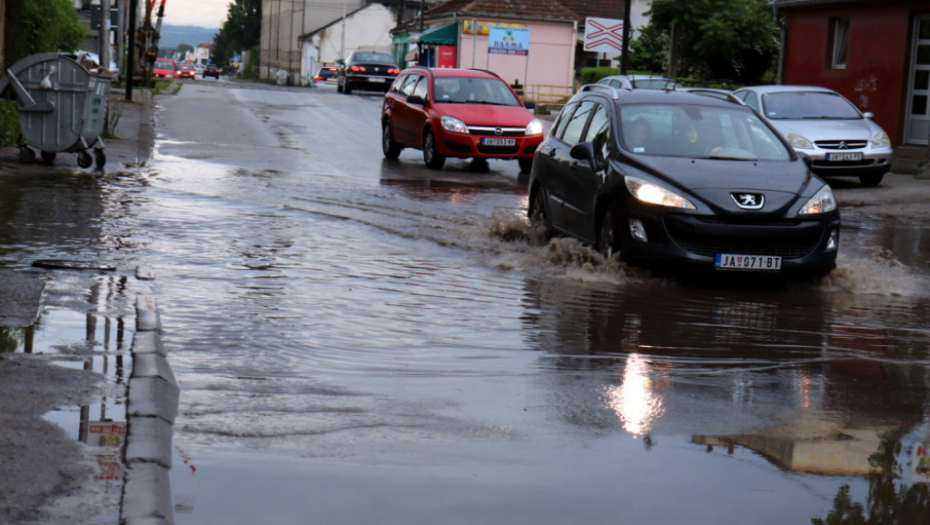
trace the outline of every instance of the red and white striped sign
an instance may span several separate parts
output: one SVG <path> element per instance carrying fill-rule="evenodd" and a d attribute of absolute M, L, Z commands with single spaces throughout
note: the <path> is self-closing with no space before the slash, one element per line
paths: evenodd
<path fill-rule="evenodd" d="M 583 48 L 586 51 L 592 51 L 618 54 L 622 52 L 623 38 L 623 29 L 624 23 L 622 19 L 595 18 L 587 17 L 585 23 L 584 45 Z"/>

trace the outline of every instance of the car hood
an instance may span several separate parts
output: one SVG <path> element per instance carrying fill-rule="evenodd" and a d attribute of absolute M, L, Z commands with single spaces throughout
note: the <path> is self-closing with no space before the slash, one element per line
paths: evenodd
<path fill-rule="evenodd" d="M 737 204 L 732 193 L 754 193 L 764 195 L 765 203 L 762 209 L 755 212 L 772 212 L 782 213 L 800 199 L 812 196 L 823 183 L 812 176 L 803 161 L 799 159 L 790 162 L 778 161 L 743 161 L 683 158 L 655 157 L 644 161 L 640 165 L 644 172 L 687 194 L 693 195 L 717 211 L 744 212 Z"/>
<path fill-rule="evenodd" d="M 797 134 L 811 141 L 832 140 L 871 140 L 873 136 L 881 130 L 878 125 L 865 118 L 859 119 L 786 119 L 770 120 L 774 127 L 783 134 L 790 132 Z"/>
<path fill-rule="evenodd" d="M 524 127 L 535 118 L 531 112 L 522 106 L 508 106 L 477 104 L 459 104 L 439 103 L 434 106 L 442 115 L 447 115 L 460 119 L 468 125 L 480 125 L 510 127 Z"/>

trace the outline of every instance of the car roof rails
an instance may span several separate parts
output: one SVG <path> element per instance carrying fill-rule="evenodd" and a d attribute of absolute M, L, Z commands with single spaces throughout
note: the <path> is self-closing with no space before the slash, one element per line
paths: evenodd
<path fill-rule="evenodd" d="M 611 98 L 615 100 L 619 99 L 620 93 L 618 89 L 612 86 L 605 84 L 588 84 L 581 86 L 578 91 L 579 93 L 583 92 L 592 91 L 605 91 Z"/>
<path fill-rule="evenodd" d="M 705 96 L 709 96 L 728 101 L 737 103 L 744 106 L 744 102 L 734 95 L 731 91 L 722 89 L 712 88 L 690 87 L 683 88 L 677 90 Z"/>

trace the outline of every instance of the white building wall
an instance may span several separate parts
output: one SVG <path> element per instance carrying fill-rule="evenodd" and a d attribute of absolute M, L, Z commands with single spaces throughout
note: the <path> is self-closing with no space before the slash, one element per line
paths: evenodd
<path fill-rule="evenodd" d="M 344 58 L 352 51 L 358 49 L 366 49 L 390 52 L 392 40 L 389 32 L 396 24 L 393 12 L 381 4 L 372 4 L 363 9 L 346 16 L 344 20 L 337 22 L 314 34 L 303 42 L 300 76 L 302 82 L 309 83 L 309 79 L 318 67 L 334 64 L 339 58 Z"/>

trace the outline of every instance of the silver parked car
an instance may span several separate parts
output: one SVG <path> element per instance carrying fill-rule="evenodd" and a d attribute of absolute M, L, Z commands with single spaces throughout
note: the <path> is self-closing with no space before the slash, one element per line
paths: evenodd
<path fill-rule="evenodd" d="M 872 119 L 872 113 L 863 113 L 852 103 L 837 92 L 822 87 L 802 86 L 768 85 L 747 87 L 735 90 L 734 94 L 768 120 L 786 139 L 795 150 L 811 158 L 811 171 L 821 176 L 857 176 L 863 185 L 878 186 L 891 165 L 892 149 L 889 137 Z"/>
<path fill-rule="evenodd" d="M 677 80 L 659 76 L 636 74 L 628 75 L 613 75 L 602 78 L 596 83 L 607 85 L 619 89 L 674 89 L 681 88 L 682 84 Z"/>

